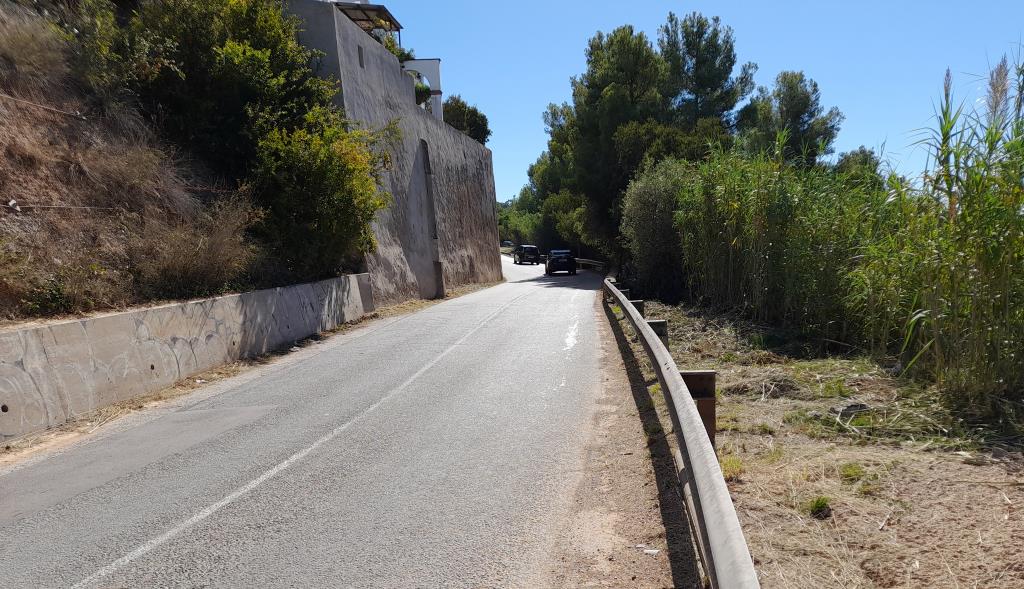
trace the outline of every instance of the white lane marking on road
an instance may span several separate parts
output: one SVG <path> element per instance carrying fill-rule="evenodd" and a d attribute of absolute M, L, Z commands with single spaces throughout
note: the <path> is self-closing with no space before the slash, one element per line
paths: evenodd
<path fill-rule="evenodd" d="M 565 339 L 565 346 L 562 351 L 569 351 L 574 347 L 578 341 L 579 321 L 579 312 L 575 305 L 572 317 L 574 321 L 573 325 L 570 327 Z M 570 304 L 574 304 L 580 293 L 579 291 L 574 291 L 570 298 Z"/>
<path fill-rule="evenodd" d="M 577 319 L 570 328 L 565 338 L 565 348 L 563 348 L 563 351 L 571 350 L 576 344 L 578 340 L 579 320 Z"/>
<path fill-rule="evenodd" d="M 479 324 L 400 384 L 349 421 L 335 428 L 309 446 L 297 452 L 241 487 L 160 535 L 144 543 L 122 557 L 101 568 L 91 575 L 73 585 L 73 589 L 89 587 L 184 532 L 240 498 L 300 460 L 319 447 L 335 438 L 351 426 L 371 413 L 382 404 L 399 393 L 442 359 L 510 305 L 530 293 L 528 292 L 514 298 L 484 318 Z"/>

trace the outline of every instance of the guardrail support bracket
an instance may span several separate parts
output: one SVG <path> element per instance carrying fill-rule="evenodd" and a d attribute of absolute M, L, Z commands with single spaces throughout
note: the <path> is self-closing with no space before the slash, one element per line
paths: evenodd
<path fill-rule="evenodd" d="M 647 320 L 648 324 L 664 345 L 666 349 L 669 349 L 668 322 L 667 320 L 654 319 L 656 320 Z"/>
<path fill-rule="evenodd" d="M 644 300 L 630 300 L 629 302 L 636 308 L 639 313 L 641 317 L 645 317 L 645 309 Z"/>
<path fill-rule="evenodd" d="M 680 375 L 689 390 L 697 408 L 712 446 L 715 447 L 716 415 L 716 384 L 717 370 L 689 370 L 687 371 L 680 371 Z"/>

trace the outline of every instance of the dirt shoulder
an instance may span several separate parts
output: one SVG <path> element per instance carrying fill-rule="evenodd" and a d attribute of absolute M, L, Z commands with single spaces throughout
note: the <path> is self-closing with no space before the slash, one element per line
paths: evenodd
<path fill-rule="evenodd" d="M 584 453 L 582 479 L 572 499 L 570 525 L 559 535 L 549 577 L 551 586 L 561 587 L 698 587 L 696 564 L 692 543 L 674 479 L 670 455 L 659 425 L 660 419 L 625 336 L 619 326 L 610 322 L 598 299 L 595 310 L 601 336 L 602 390 Z"/>
<path fill-rule="evenodd" d="M 719 371 L 717 451 L 763 587 L 1024 587 L 1024 459 L 1016 446 L 982 450 L 977 440 L 951 436 L 945 425 L 949 422 L 921 387 L 902 380 L 867 359 L 854 357 L 816 357 L 782 345 L 776 334 L 742 322 L 647 302 L 647 317 L 669 319 L 671 350 L 680 369 L 714 368 Z"/>

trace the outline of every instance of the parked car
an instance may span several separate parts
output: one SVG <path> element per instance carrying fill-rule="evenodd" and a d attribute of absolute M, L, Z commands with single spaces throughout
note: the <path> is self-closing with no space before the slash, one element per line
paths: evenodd
<path fill-rule="evenodd" d="M 572 254 L 570 250 L 551 250 L 547 258 L 545 266 L 545 275 L 551 275 L 559 271 L 566 271 L 571 275 L 577 274 L 577 263 L 575 258 Z"/>
<path fill-rule="evenodd" d="M 501 247 L 513 247 L 514 245 L 512 241 L 508 240 L 505 240 L 501 242 Z"/>
<path fill-rule="evenodd" d="M 512 257 L 515 264 L 524 264 L 526 263 L 537 264 L 541 262 L 541 257 L 539 247 L 532 245 L 518 245 L 513 251 Z"/>

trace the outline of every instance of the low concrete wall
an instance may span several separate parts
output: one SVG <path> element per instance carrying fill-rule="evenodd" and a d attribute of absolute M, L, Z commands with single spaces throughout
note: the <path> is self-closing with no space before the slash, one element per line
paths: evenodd
<path fill-rule="evenodd" d="M 58 425 L 85 412 L 165 388 L 183 378 L 237 359 L 257 356 L 312 335 L 358 319 L 375 308 L 368 274 L 357 274 L 311 283 L 154 307 L 107 315 L 0 332 L 0 441 Z"/>

